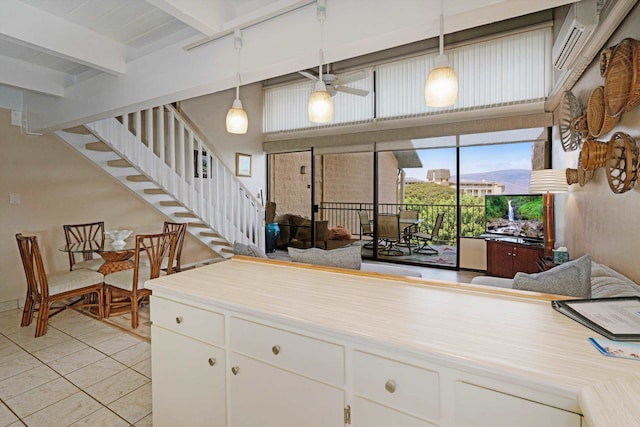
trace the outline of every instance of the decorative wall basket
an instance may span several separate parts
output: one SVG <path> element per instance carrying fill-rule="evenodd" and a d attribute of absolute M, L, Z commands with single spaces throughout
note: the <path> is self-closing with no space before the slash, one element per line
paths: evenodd
<path fill-rule="evenodd" d="M 640 60 L 640 51 L 639 41 L 631 38 L 626 38 L 613 48 L 613 50 L 606 66 L 606 70 L 604 92 L 605 105 L 607 113 L 612 117 L 618 117 L 623 113 L 632 109 L 640 104 L 640 67 L 638 63 Z"/>
<path fill-rule="evenodd" d="M 584 141 L 579 159 L 580 163 L 585 170 L 594 170 L 600 167 L 604 167 L 607 160 L 607 143 L 589 139 Z"/>
<path fill-rule="evenodd" d="M 609 185 L 611 189 L 614 193 L 623 193 L 629 190 L 634 186 L 637 179 L 638 159 L 638 148 L 634 139 L 626 133 L 620 132 L 616 132 L 612 137 L 608 144 L 606 168 Z"/>
<path fill-rule="evenodd" d="M 560 108 L 560 119 L 559 128 L 563 151 L 574 151 L 578 148 L 582 138 L 581 132 L 573 128 L 572 123 L 575 119 L 583 114 L 583 106 L 571 91 L 565 91 L 564 94 L 563 101 Z"/>
<path fill-rule="evenodd" d="M 586 170 L 583 168 L 579 158 L 577 168 L 566 168 L 566 174 L 567 184 L 570 185 L 578 183 L 581 187 L 585 185 L 589 180 L 591 180 L 594 174 L 594 170 Z"/>
<path fill-rule="evenodd" d="M 583 114 L 571 120 L 571 129 L 575 131 L 580 133 L 584 137 L 589 137 L 589 132 L 587 120 L 587 114 Z"/>
<path fill-rule="evenodd" d="M 603 49 L 600 55 L 600 61 L 599 59 L 600 69 L 600 74 L 602 78 L 606 77 L 606 73 L 608 65 L 610 61 L 611 55 L 613 51 L 613 47 L 609 47 L 604 49 Z"/>
<path fill-rule="evenodd" d="M 587 126 L 590 135 L 595 138 L 608 133 L 613 129 L 620 120 L 620 116 L 616 117 L 612 117 L 606 112 L 604 100 L 604 87 L 600 86 L 594 88 L 589 98 L 586 115 L 587 117 Z"/>

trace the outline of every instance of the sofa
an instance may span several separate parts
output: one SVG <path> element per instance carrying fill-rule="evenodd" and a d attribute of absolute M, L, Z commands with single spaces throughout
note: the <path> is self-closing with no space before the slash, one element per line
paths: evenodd
<path fill-rule="evenodd" d="M 303 249 L 293 248 L 287 248 L 292 262 L 298 262 L 333 267 L 355 269 L 365 272 L 412 277 L 422 277 L 421 273 L 415 269 L 383 263 L 363 263 L 361 257 L 361 247 L 357 246 L 347 246 L 331 250 L 325 250 L 318 248 Z M 265 252 L 256 246 L 249 244 L 242 244 L 238 242 L 234 242 L 234 254 L 239 255 L 262 258 L 268 258 Z"/>
<path fill-rule="evenodd" d="M 302 247 L 315 246 L 311 244 L 311 219 L 292 214 L 284 214 L 277 217 L 277 221 L 280 229 L 280 234 L 277 243 L 277 247 L 284 248 L 292 245 L 296 246 L 301 245 Z M 329 236 L 328 224 L 328 220 L 319 220 L 315 222 L 316 231 L 315 229 L 316 245 L 327 248 Z"/>
<path fill-rule="evenodd" d="M 594 262 L 588 254 L 579 258 L 557 266 L 547 271 L 533 274 L 517 273 L 513 279 L 509 279 L 491 276 L 476 276 L 470 283 L 481 285 L 525 290 L 571 296 L 579 298 L 599 298 L 633 296 L 640 296 L 640 286 L 630 279 L 604 264 Z"/>

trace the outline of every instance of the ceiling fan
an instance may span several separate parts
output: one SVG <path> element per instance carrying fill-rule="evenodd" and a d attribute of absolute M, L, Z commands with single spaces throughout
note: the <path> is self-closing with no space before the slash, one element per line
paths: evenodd
<path fill-rule="evenodd" d="M 357 71 L 355 72 L 338 75 L 327 72 L 322 74 L 322 80 L 325 84 L 327 92 L 333 97 L 338 92 L 342 92 L 364 97 L 368 95 L 370 91 L 344 86 L 350 83 L 361 80 L 367 77 L 366 71 Z M 299 71 L 298 73 L 308 78 L 313 81 L 317 81 L 319 80 L 318 76 L 306 71 Z"/>

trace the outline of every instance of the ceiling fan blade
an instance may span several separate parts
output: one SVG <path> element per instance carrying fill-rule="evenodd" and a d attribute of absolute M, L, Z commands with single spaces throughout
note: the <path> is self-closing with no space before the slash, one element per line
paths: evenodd
<path fill-rule="evenodd" d="M 342 86 L 335 87 L 335 90 L 338 91 L 355 95 L 360 96 L 367 96 L 369 93 L 369 91 L 365 90 L 348 87 L 343 86 Z"/>
<path fill-rule="evenodd" d="M 367 77 L 367 73 L 364 71 L 360 71 L 349 74 L 341 75 L 336 79 L 335 84 L 338 85 L 342 85 L 350 83 L 356 81 L 361 80 Z"/>
<path fill-rule="evenodd" d="M 306 71 L 298 71 L 298 73 L 306 77 L 311 80 L 316 81 L 318 80 L 318 77 Z"/>

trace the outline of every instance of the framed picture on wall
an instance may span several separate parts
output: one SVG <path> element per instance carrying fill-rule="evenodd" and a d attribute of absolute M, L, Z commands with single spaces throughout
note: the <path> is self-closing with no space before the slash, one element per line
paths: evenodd
<path fill-rule="evenodd" d="M 247 154 L 240 153 L 236 153 L 236 176 L 251 177 L 251 155 Z"/>

